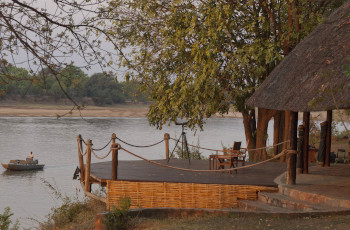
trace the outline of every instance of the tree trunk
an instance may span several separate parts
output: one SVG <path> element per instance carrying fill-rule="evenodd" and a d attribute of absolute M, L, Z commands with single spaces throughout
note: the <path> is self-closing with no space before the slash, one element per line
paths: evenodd
<path fill-rule="evenodd" d="M 243 117 L 243 121 L 245 132 L 247 147 L 249 149 L 255 149 L 256 147 L 256 123 L 255 110 L 253 109 L 248 112 L 246 110 L 242 112 Z M 255 150 L 251 150 L 250 152 L 249 150 L 249 160 L 251 161 L 255 158 L 256 152 Z"/>
<path fill-rule="evenodd" d="M 270 120 L 270 119 L 279 111 L 260 108 L 258 110 L 258 116 L 256 144 L 256 148 L 263 148 L 265 149 L 261 149 L 257 150 L 256 159 L 254 160 L 265 160 L 267 157 L 266 149 L 264 147 L 266 147 L 267 134 L 268 124 Z"/>

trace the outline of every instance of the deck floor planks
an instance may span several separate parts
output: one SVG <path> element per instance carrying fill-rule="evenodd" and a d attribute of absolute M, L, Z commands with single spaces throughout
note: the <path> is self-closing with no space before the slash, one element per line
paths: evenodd
<path fill-rule="evenodd" d="M 192 183 L 215 184 L 246 185 L 277 186 L 274 182 L 274 179 L 281 174 L 286 171 L 286 164 L 279 162 L 270 162 L 249 168 L 234 171 L 230 174 L 226 172 L 189 172 L 167 168 L 146 162 L 137 160 L 138 161 L 118 161 L 118 180 L 135 181 L 168 182 Z M 106 162 L 92 163 L 91 166 L 91 176 L 102 181 L 111 180 L 111 176 L 112 168 L 111 161 Z M 188 164 L 188 160 L 170 159 L 169 165 L 177 167 L 195 169 L 203 169 L 207 170 L 209 166 L 208 160 L 192 160 L 190 165 Z M 158 163 L 167 164 L 166 160 L 157 160 Z"/>

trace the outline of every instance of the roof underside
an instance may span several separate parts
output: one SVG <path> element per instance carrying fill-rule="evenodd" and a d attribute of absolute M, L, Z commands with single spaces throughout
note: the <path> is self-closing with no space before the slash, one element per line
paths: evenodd
<path fill-rule="evenodd" d="M 336 109 L 346 109 L 350 108 L 350 76 L 345 74 L 346 69 L 350 72 L 350 1 L 348 1 L 329 17 L 293 49 L 293 51 L 278 65 L 247 102 L 248 106 L 279 110 L 304 111 L 320 111 Z"/>

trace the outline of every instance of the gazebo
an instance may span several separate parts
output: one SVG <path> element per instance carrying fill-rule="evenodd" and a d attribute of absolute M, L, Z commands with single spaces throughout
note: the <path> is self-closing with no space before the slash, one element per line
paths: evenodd
<path fill-rule="evenodd" d="M 332 118 L 332 110 L 339 109 L 350 109 L 350 1 L 348 1 L 329 16 L 322 24 L 318 26 L 303 40 L 296 46 L 293 50 L 273 71 L 250 98 L 246 104 L 252 107 L 256 107 L 284 111 L 288 114 L 290 119 L 286 121 L 286 127 L 290 126 L 290 149 L 296 150 L 297 146 L 297 130 L 298 112 L 303 112 L 303 122 L 305 128 L 303 170 L 304 174 L 308 172 L 308 153 L 310 111 L 327 111 L 327 125 L 331 128 Z M 288 160 L 290 164 L 287 175 L 287 184 L 295 184 L 296 170 L 296 163 L 295 156 L 290 155 Z M 325 166 L 330 166 L 331 134 L 331 129 L 327 128 Z"/>

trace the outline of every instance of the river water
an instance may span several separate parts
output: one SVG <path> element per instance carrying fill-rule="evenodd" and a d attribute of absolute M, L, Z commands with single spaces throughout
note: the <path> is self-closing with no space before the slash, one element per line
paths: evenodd
<path fill-rule="evenodd" d="M 12 159 L 25 159 L 32 150 L 35 158 L 39 159 L 39 163 L 44 163 L 45 167 L 43 171 L 23 172 L 9 172 L 0 167 L 0 214 L 5 207 L 9 206 L 14 214 L 13 220 L 18 219 L 22 226 L 32 226 L 36 223 L 30 219 L 41 221 L 45 220 L 45 216 L 49 213 L 52 207 L 60 205 L 61 201 L 55 197 L 46 182 L 50 183 L 54 187 L 62 194 L 70 197 L 81 196 L 82 191 L 78 192 L 75 187 L 79 186 L 78 181 L 72 181 L 73 173 L 78 164 L 77 145 L 77 135 L 81 134 L 84 139 L 91 139 L 96 149 L 103 147 L 110 139 L 112 133 L 116 133 L 117 137 L 132 144 L 146 145 L 155 143 L 164 138 L 164 133 L 169 133 L 171 137 L 178 137 L 181 133 L 181 126 L 165 126 L 162 131 L 150 126 L 146 118 L 63 118 L 58 120 L 54 118 L 10 117 L 1 117 L 0 122 L 0 162 L 5 163 Z M 215 149 L 222 149 L 222 146 L 232 146 L 233 141 L 242 141 L 242 145 L 246 147 L 242 119 L 234 118 L 208 119 L 203 132 L 199 131 L 195 132 L 186 130 L 188 143 L 205 147 Z M 165 159 L 164 142 L 159 145 L 147 149 L 132 148 L 122 144 L 127 149 L 149 159 Z M 122 151 L 119 156 L 120 160 L 136 159 Z M 175 142 L 170 140 L 170 151 L 174 148 Z M 97 153 L 102 156 L 109 151 L 106 149 Z M 202 152 L 203 156 L 208 156 L 211 151 Z M 100 162 L 96 158 L 92 156 L 92 162 Z M 103 161 L 112 159 L 109 156 Z M 269 129 L 270 137 L 273 131 Z"/>

